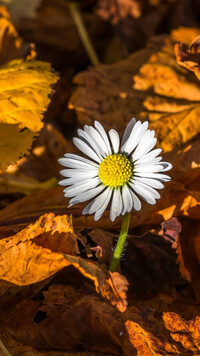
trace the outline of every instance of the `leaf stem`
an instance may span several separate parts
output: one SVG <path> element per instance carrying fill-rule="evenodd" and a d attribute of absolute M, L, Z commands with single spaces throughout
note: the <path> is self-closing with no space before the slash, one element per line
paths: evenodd
<path fill-rule="evenodd" d="M 37 191 L 49 189 L 58 186 L 58 182 L 57 178 L 54 177 L 49 179 L 48 180 L 43 182 L 39 182 L 33 179 L 29 179 L 28 177 L 24 176 L 17 178 L 19 177 L 6 176 L 2 175 L 1 177 L 0 175 L 0 188 L 4 187 L 7 192 L 21 192 L 27 194 Z"/>
<path fill-rule="evenodd" d="M 116 269 L 120 261 L 121 257 L 124 247 L 126 240 L 129 227 L 130 219 L 130 213 L 126 213 L 123 218 L 122 223 L 122 224 L 118 240 L 113 256 L 110 266 L 109 271 L 112 272 L 116 271 Z"/>
<path fill-rule="evenodd" d="M 87 30 L 83 21 L 81 13 L 76 2 L 77 1 L 69 1 L 69 6 L 71 13 L 71 15 L 75 23 L 80 37 L 83 45 L 88 56 L 93 66 L 96 66 L 101 63 L 100 62 L 99 60 L 95 49 L 88 34 Z"/>
<path fill-rule="evenodd" d="M 0 341 L 0 348 L 2 351 L 4 356 L 12 356 L 8 350 L 6 348 L 1 340 Z"/>

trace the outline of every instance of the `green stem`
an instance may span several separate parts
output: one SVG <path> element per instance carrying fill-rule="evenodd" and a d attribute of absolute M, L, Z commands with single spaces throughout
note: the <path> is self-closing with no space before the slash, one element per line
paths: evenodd
<path fill-rule="evenodd" d="M 77 3 L 74 1 L 69 1 L 69 6 L 71 13 L 73 19 L 75 23 L 80 37 L 83 45 L 90 60 L 93 66 L 97 66 L 100 62 L 98 58 L 97 54 L 93 45 L 89 37 L 87 30 L 83 21 L 81 13 L 79 10 Z"/>
<path fill-rule="evenodd" d="M 126 213 L 123 218 L 122 223 L 122 224 L 118 240 L 114 253 L 110 266 L 109 271 L 112 272 L 116 271 L 116 269 L 120 261 L 121 256 L 123 251 L 126 240 L 127 235 L 129 227 L 130 219 L 130 213 Z"/>

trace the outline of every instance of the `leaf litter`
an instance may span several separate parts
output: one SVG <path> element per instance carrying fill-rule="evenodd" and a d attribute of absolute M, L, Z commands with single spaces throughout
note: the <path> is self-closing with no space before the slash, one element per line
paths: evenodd
<path fill-rule="evenodd" d="M 163 35 L 158 26 L 176 4 L 149 1 L 145 12 L 141 2 L 129 1 L 120 4 L 117 11 L 116 3 L 84 1 L 81 9 L 99 48 L 99 38 L 107 31 L 107 47 L 117 37 L 117 46 L 121 43 L 127 48 L 123 53 L 130 53 L 126 59 L 119 56 L 119 49 L 112 64 L 104 64 L 85 70 L 85 57 L 80 72 L 79 57 L 83 50 L 68 9 L 62 0 L 57 4 L 45 0 L 40 3 L 40 13 L 36 8 L 31 19 L 19 9 L 15 11 L 17 28 L 24 37 L 19 36 L 5 7 L 0 8 L 0 23 L 2 30 L 0 34 L 1 92 L 1 152 L 0 197 L 1 201 L 0 222 L 0 354 L 53 356 L 70 355 L 139 355 L 199 355 L 200 349 L 199 221 L 200 212 L 199 99 L 199 28 L 181 27 L 174 29 L 172 13 L 169 19 L 170 34 Z M 61 189 L 56 187 L 60 169 L 56 160 L 66 152 L 77 153 L 71 142 L 76 127 L 99 120 L 107 129 L 114 128 L 121 132 L 132 116 L 149 121 L 151 129 L 155 129 L 165 160 L 173 163 L 172 181 L 167 184 L 156 206 L 143 205 L 142 215 L 136 212 L 131 216 L 129 237 L 122 261 L 116 273 L 109 273 L 108 269 L 121 224 L 120 218 L 111 226 L 108 213 L 96 223 L 91 216 L 82 216 L 83 203 L 67 209 L 68 202 Z M 43 119 L 43 114 L 50 102 L 53 84 L 58 80 L 58 74 L 51 70 L 53 66 L 60 71 L 61 81 L 55 89 L 63 99 L 51 101 L 51 109 Z M 137 28 L 139 38 L 133 44 L 129 43 Z M 74 79 L 75 88 L 70 84 L 72 73 L 79 73 Z M 70 53 L 64 66 L 64 57 L 58 53 Z M 36 48 L 26 41 L 35 41 L 38 50 L 38 62 Z M 72 91 L 68 106 L 65 100 Z M 135 20 L 133 31 L 127 32 Z M 182 10 L 175 10 L 184 13 L 187 9 L 182 5 Z M 76 117 L 71 114 L 71 109 L 75 109 Z M 15 105 L 18 114 L 12 112 Z M 9 94 L 14 98 L 7 101 Z M 195 25 L 194 14 L 191 23 Z M 134 54 L 129 52 L 134 46 Z M 61 121 L 58 116 L 64 113 Z M 66 62 L 71 68 L 66 69 Z"/>

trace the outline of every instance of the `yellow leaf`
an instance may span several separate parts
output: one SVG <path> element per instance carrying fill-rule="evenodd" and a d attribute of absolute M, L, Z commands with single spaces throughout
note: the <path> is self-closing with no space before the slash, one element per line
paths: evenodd
<path fill-rule="evenodd" d="M 6 167 L 10 164 L 15 162 L 20 157 L 25 154 L 27 154 L 31 146 L 33 138 L 34 138 L 34 134 L 31 130 L 27 129 L 21 132 L 17 124 L 13 125 L 12 125 L 4 123 L 0 123 L 0 150 L 1 154 L 0 161 L 0 168 L 2 169 L 6 169 Z"/>
<path fill-rule="evenodd" d="M 42 120 L 43 114 L 49 103 L 49 96 L 52 90 L 50 86 L 57 81 L 58 77 L 55 73 L 52 72 L 50 64 L 45 62 L 35 61 L 30 61 L 14 60 L 5 65 L 0 68 L 0 122 L 13 124 L 14 123 L 19 124 L 20 129 L 26 127 L 35 132 L 38 132 L 43 126 Z"/>
<path fill-rule="evenodd" d="M 27 153 L 30 148 L 33 138 L 43 126 L 42 120 L 44 111 L 45 111 L 50 101 L 49 96 L 52 90 L 51 87 L 57 80 L 58 76 L 52 72 L 50 64 L 45 62 L 14 60 L 5 65 L 0 68 L 0 110 L 1 144 L 1 151 L 0 168 L 4 169 L 10 164 L 16 162 L 19 157 Z"/>

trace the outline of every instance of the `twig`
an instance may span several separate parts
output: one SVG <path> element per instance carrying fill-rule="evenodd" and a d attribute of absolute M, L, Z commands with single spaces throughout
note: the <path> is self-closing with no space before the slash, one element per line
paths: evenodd
<path fill-rule="evenodd" d="M 1 349 L 3 353 L 2 356 L 12 356 L 10 352 L 8 351 L 1 340 L 0 341 L 0 349 Z"/>
<path fill-rule="evenodd" d="M 80 37 L 83 45 L 88 56 L 93 66 L 96 66 L 101 63 L 100 62 L 97 55 L 96 51 L 89 37 L 87 30 L 83 21 L 81 13 L 78 7 L 78 4 L 74 1 L 69 1 L 69 6 L 71 13 L 73 19 L 75 23 Z"/>

